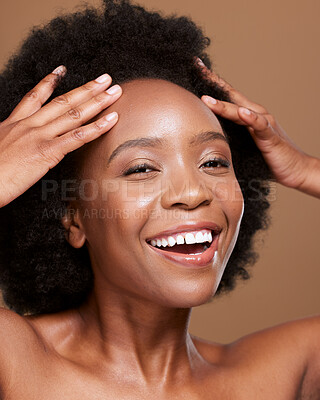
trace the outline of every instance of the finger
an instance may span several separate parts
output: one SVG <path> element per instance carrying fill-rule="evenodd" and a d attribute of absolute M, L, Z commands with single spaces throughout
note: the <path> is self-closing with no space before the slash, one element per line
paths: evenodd
<path fill-rule="evenodd" d="M 99 137 L 111 129 L 118 121 L 118 113 L 113 112 L 88 125 L 78 128 L 58 137 L 43 144 L 40 151 L 42 158 L 46 160 L 50 168 L 52 168 L 56 165 L 63 159 L 65 155 L 79 148 L 85 144 Z"/>
<path fill-rule="evenodd" d="M 87 101 L 103 91 L 111 84 L 112 79 L 109 74 L 104 74 L 92 81 L 90 81 L 85 84 L 62 95 L 55 98 L 43 107 L 35 114 L 30 117 L 27 121 L 33 126 L 41 126 L 46 124 L 82 103 Z"/>
<path fill-rule="evenodd" d="M 264 115 L 256 113 L 253 111 L 239 106 L 238 113 L 240 117 L 247 125 L 252 136 L 262 140 L 268 140 L 272 139 L 274 141 L 280 141 L 280 137 L 276 134 L 271 122 L 272 116 L 268 115 Z"/>
<path fill-rule="evenodd" d="M 122 90 L 119 85 L 115 85 L 106 91 L 100 93 L 88 101 L 77 107 L 71 109 L 48 124 L 38 129 L 45 132 L 45 136 L 50 138 L 58 136 L 77 128 L 84 124 L 115 102 L 122 94 Z"/>
<path fill-rule="evenodd" d="M 229 84 L 229 83 L 224 80 L 214 72 L 208 69 L 200 58 L 197 57 L 196 62 L 200 69 L 203 75 L 207 77 L 209 79 L 217 83 L 221 86 L 223 86 L 226 90 L 231 91 L 235 89 Z"/>
<path fill-rule="evenodd" d="M 232 121 L 240 125 L 248 125 L 240 117 L 238 113 L 238 109 L 239 109 L 238 105 L 232 103 L 221 101 L 220 101 L 209 96 L 202 96 L 201 100 L 216 114 L 222 117 Z"/>
<path fill-rule="evenodd" d="M 61 65 L 43 79 L 31 90 L 25 95 L 9 116 L 8 120 L 11 120 L 12 122 L 21 120 L 26 118 L 38 111 L 46 101 L 50 97 L 62 78 L 66 73 L 66 66 Z"/>
<path fill-rule="evenodd" d="M 246 97 L 235 89 L 226 81 L 218 75 L 215 72 L 208 69 L 200 58 L 197 58 L 197 64 L 199 67 L 203 75 L 208 79 L 215 82 L 220 86 L 221 86 L 230 93 L 231 98 L 236 104 L 245 106 L 244 102 L 245 103 L 251 102 L 246 98 Z"/>
<path fill-rule="evenodd" d="M 215 82 L 229 92 L 230 97 L 233 102 L 240 106 L 252 109 L 256 112 L 264 114 L 268 111 L 262 106 L 256 103 L 249 100 L 248 98 L 233 87 L 226 81 L 215 73 L 207 68 L 200 58 L 197 58 L 197 64 L 201 70 L 204 75 L 211 81 Z"/>
<path fill-rule="evenodd" d="M 275 133 L 272 126 L 273 122 L 273 117 L 268 114 L 260 114 L 248 109 L 243 107 L 239 107 L 235 104 L 217 100 L 209 96 L 202 96 L 201 100 L 203 100 L 215 114 L 232 121 L 240 125 L 245 125 L 248 129 L 251 135 L 263 140 L 278 137 Z"/>

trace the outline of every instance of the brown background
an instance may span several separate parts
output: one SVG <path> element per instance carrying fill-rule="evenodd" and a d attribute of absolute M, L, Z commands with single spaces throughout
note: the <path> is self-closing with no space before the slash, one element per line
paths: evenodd
<path fill-rule="evenodd" d="M 318 49 L 320 29 L 319 19 L 320 11 L 320 0 L 270 0 L 266 1 L 254 0 L 225 0 L 221 1 L 197 0 L 140 0 L 140 4 L 149 9 L 162 10 L 166 13 L 176 12 L 181 15 L 188 15 L 203 28 L 212 41 L 210 52 L 214 59 L 217 72 L 251 99 L 264 105 L 279 121 L 296 143 L 307 152 L 319 156 L 320 141 L 319 126 L 320 57 Z M 320 300 L 319 229 L 320 224 L 319 201 L 302 193 L 275 185 L 272 208 L 273 223 L 268 232 L 263 235 L 264 243 L 259 239 L 260 259 L 252 270 L 253 276 L 251 280 L 239 283 L 237 289 L 229 295 L 193 310 L 190 331 L 197 335 L 210 340 L 226 343 L 250 332 L 286 321 L 319 313 Z M 80 4 L 78 0 L 13 0 L 0 2 L 0 62 L 1 68 L 10 54 L 17 48 L 32 26 L 45 22 L 61 11 L 72 11 Z M 88 4 L 101 5 L 99 0 L 90 0 Z"/>

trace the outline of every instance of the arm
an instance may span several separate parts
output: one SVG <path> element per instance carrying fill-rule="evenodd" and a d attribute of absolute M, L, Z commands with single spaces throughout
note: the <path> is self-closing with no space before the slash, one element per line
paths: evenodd
<path fill-rule="evenodd" d="M 214 73 L 207 69 L 199 58 L 197 60 L 198 65 L 205 77 L 218 84 L 228 91 L 233 103 L 216 100 L 209 96 L 202 96 L 202 100 L 214 113 L 241 125 L 245 125 L 247 128 L 269 167 L 276 181 L 287 187 L 294 188 L 310 195 L 320 198 L 320 159 L 309 155 L 304 152 L 296 146 L 276 120 L 264 107 L 251 101 Z"/>
<path fill-rule="evenodd" d="M 320 316 L 316 317 L 308 318 L 304 321 L 305 326 L 301 325 L 300 339 L 303 340 L 307 336 L 307 342 L 309 345 L 308 351 L 307 366 L 305 375 L 302 383 L 301 390 L 301 399 L 320 399 Z"/>
<path fill-rule="evenodd" d="M 26 324 L 19 315 L 0 306 L 0 399 L 4 399 L 9 392 L 12 384 L 14 370 L 14 366 L 20 364 L 16 364 L 17 360 L 17 355 L 20 353 L 23 358 L 23 355 L 27 356 L 26 351 L 28 347 L 26 344 L 30 331 L 26 336 Z M 14 338 L 21 337 L 17 343 Z M 29 353 L 27 357 L 31 357 Z"/>
<path fill-rule="evenodd" d="M 308 172 L 305 179 L 297 189 L 307 194 L 312 195 L 318 198 L 320 198 L 320 159 L 316 158 L 317 157 L 308 156 L 307 162 L 309 166 L 305 168 Z"/>
<path fill-rule="evenodd" d="M 43 358 L 48 356 L 48 350 L 40 335 L 36 332 L 31 324 L 22 316 L 13 311 L 0 307 L 0 399 L 15 398 L 14 394 L 17 385 L 23 381 L 32 384 L 32 377 L 35 370 L 43 365 Z"/>

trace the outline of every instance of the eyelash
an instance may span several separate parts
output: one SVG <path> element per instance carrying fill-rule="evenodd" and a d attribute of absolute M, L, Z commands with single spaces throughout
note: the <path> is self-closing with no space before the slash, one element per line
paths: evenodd
<path fill-rule="evenodd" d="M 125 171 L 123 175 L 126 176 L 133 174 L 146 173 L 148 172 L 141 172 L 142 169 L 146 170 L 147 169 L 152 169 L 154 168 L 145 163 L 143 163 L 130 168 L 126 171 Z M 218 168 L 228 168 L 230 167 L 230 163 L 227 161 L 221 158 L 216 158 L 209 160 L 201 165 L 202 166 L 209 163 L 216 163 L 220 164 L 220 167 L 215 167 Z"/>

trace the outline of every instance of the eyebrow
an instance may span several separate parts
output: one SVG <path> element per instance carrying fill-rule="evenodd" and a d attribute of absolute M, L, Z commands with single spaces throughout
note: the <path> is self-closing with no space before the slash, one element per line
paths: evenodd
<path fill-rule="evenodd" d="M 126 141 L 117 147 L 112 153 L 107 162 L 107 167 L 113 159 L 126 149 L 131 148 L 138 147 L 142 148 L 159 147 L 164 147 L 166 142 L 162 139 L 157 138 L 143 137 L 145 138 L 140 138 Z M 225 142 L 229 145 L 227 138 L 221 133 L 212 131 L 205 131 L 197 134 L 193 136 L 189 143 L 191 147 L 197 145 L 210 141 L 217 140 L 221 140 Z"/>

